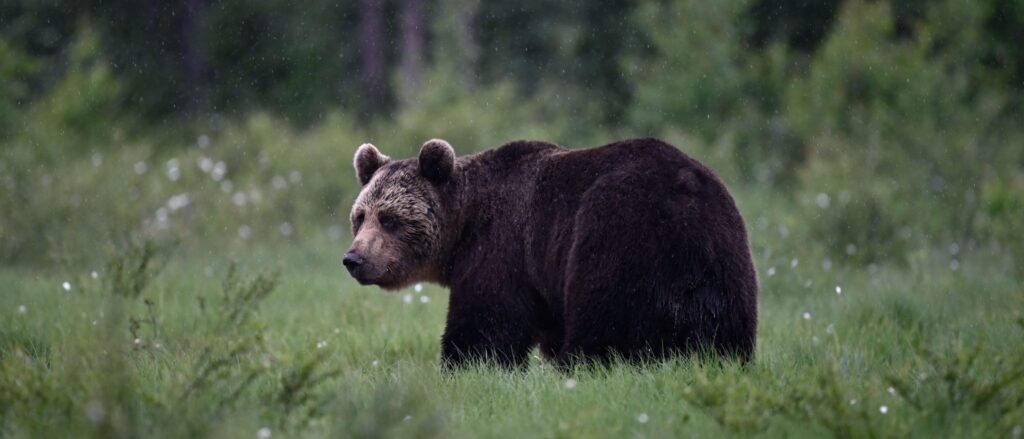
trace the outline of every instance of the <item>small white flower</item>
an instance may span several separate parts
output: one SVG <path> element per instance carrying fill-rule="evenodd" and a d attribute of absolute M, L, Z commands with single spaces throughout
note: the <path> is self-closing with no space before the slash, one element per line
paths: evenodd
<path fill-rule="evenodd" d="M 826 333 L 831 335 L 832 334 L 836 333 L 835 332 L 834 324 L 830 323 L 826 328 Z"/>
<path fill-rule="evenodd" d="M 340 334 L 340 329 L 338 328 L 334 328 L 333 331 L 334 334 Z"/>
<path fill-rule="evenodd" d="M 794 258 L 793 258 L 790 263 L 791 268 L 795 269 L 798 265 L 799 263 L 798 259 Z"/>
<path fill-rule="evenodd" d="M 134 340 L 134 344 L 139 345 L 141 344 L 141 339 L 139 338 L 135 338 Z"/>
<path fill-rule="evenodd" d="M 287 181 L 283 177 L 279 176 L 274 176 L 271 182 L 273 188 L 278 190 L 285 189 L 288 185 Z"/>
<path fill-rule="evenodd" d="M 413 298 L 412 294 L 405 294 L 403 297 L 403 302 L 407 304 L 411 304 L 413 302 Z"/>
<path fill-rule="evenodd" d="M 820 193 L 816 196 L 815 201 L 819 208 L 824 209 L 828 208 L 830 204 L 830 198 L 828 194 L 824 193 Z"/>
<path fill-rule="evenodd" d="M 896 394 L 896 390 L 892 387 L 888 387 L 887 392 L 891 395 L 895 396 Z"/>
<path fill-rule="evenodd" d="M 412 416 L 411 415 L 407 415 L 403 418 L 403 422 L 408 422 L 412 420 Z"/>
<path fill-rule="evenodd" d="M 92 326 L 97 326 L 98 324 L 98 320 L 94 320 L 91 322 Z"/>
<path fill-rule="evenodd" d="M 854 243 L 849 243 L 846 247 L 846 253 L 849 255 L 853 255 L 857 253 L 857 247 Z"/>
<path fill-rule="evenodd" d="M 19 305 L 17 308 L 17 313 L 20 314 L 26 314 L 27 312 L 27 307 L 24 305 Z"/>
<path fill-rule="evenodd" d="M 172 196 L 168 201 L 167 206 L 171 211 L 175 211 L 188 206 L 191 200 L 188 193 L 183 193 L 176 195 Z"/>
<path fill-rule="evenodd" d="M 805 320 L 811 320 L 811 313 L 805 311 L 805 312 L 802 313 L 802 318 Z"/>
<path fill-rule="evenodd" d="M 649 418 L 647 414 L 645 413 L 640 413 L 637 417 L 637 421 L 642 424 L 648 422 Z"/>
<path fill-rule="evenodd" d="M 62 283 L 62 288 L 66 291 L 70 291 L 71 289 L 71 284 L 68 282 L 66 281 Z"/>
<path fill-rule="evenodd" d="M 420 293 L 422 290 L 422 285 L 421 283 L 417 283 L 416 285 L 415 283 L 414 290 L 415 292 Z"/>
<path fill-rule="evenodd" d="M 317 342 L 316 346 L 318 350 L 319 349 L 325 348 L 327 346 L 327 342 L 322 340 L 318 342 Z"/>
<path fill-rule="evenodd" d="M 173 181 L 177 181 L 180 177 L 180 172 L 179 163 L 177 159 L 171 159 L 166 162 L 166 174 L 169 180 Z"/>
<path fill-rule="evenodd" d="M 373 360 L 371 364 L 374 368 L 379 367 L 380 363 L 379 360 Z"/>
<path fill-rule="evenodd" d="M 236 206 L 240 207 L 244 206 L 247 202 L 247 195 L 243 192 L 239 191 L 234 193 L 232 197 L 232 201 Z"/>
<path fill-rule="evenodd" d="M 98 278 L 98 274 L 97 271 L 92 271 L 90 275 L 92 279 L 96 279 Z"/>
<path fill-rule="evenodd" d="M 265 427 L 261 428 L 257 431 L 257 438 L 260 439 L 270 439 L 272 436 L 272 432 L 270 428 Z"/>
<path fill-rule="evenodd" d="M 213 170 L 214 164 L 213 160 L 205 156 L 201 156 L 197 161 L 197 166 L 205 173 L 209 173 Z"/>
<path fill-rule="evenodd" d="M 882 414 L 886 414 L 888 411 L 888 407 L 884 405 L 882 405 L 881 407 L 880 405 L 879 412 Z"/>
<path fill-rule="evenodd" d="M 223 193 L 229 194 L 233 192 L 234 188 L 233 184 L 231 180 L 225 180 L 220 184 L 220 188 Z"/>
<path fill-rule="evenodd" d="M 138 175 L 143 175 L 141 174 L 147 173 L 146 172 L 148 168 L 145 162 L 141 161 L 134 163 L 133 168 L 134 172 Z"/>
<path fill-rule="evenodd" d="M 240 238 L 244 240 L 248 240 L 251 236 L 252 232 L 251 228 L 247 225 L 243 225 L 239 228 L 238 233 Z"/>
<path fill-rule="evenodd" d="M 424 304 L 426 304 L 430 302 L 430 300 L 429 296 L 425 296 L 425 295 L 420 297 L 420 302 Z"/>
<path fill-rule="evenodd" d="M 197 137 L 197 145 L 201 148 L 205 148 L 209 147 L 211 142 L 209 136 L 205 134 L 203 134 Z M 269 429 L 268 432 L 269 434 Z"/>
<path fill-rule="evenodd" d="M 210 174 L 214 181 L 219 181 L 226 175 L 227 169 L 226 165 L 223 161 L 219 161 L 214 164 Z"/>
<path fill-rule="evenodd" d="M 950 267 L 951 271 L 956 271 L 959 269 L 960 265 L 959 261 L 957 259 L 953 259 L 950 263 Z"/>
<path fill-rule="evenodd" d="M 776 268 L 774 266 L 767 268 L 767 274 L 769 277 L 774 276 L 776 272 Z"/>
<path fill-rule="evenodd" d="M 299 171 L 295 170 L 296 171 L 292 171 L 289 175 L 289 180 L 292 184 L 296 184 L 300 183 L 302 179 L 302 175 Z"/>
<path fill-rule="evenodd" d="M 841 286 L 838 286 L 838 284 L 835 288 L 835 292 L 837 295 L 841 295 L 842 294 L 842 290 Z"/>
<path fill-rule="evenodd" d="M 293 227 L 289 222 L 285 222 L 280 225 L 280 232 L 282 235 L 286 237 L 291 235 L 293 231 Z"/>
<path fill-rule="evenodd" d="M 851 399 L 848 404 L 852 406 L 857 404 L 857 400 L 855 399 Z"/>
<path fill-rule="evenodd" d="M 578 383 L 576 379 L 570 378 L 565 381 L 564 386 L 567 389 L 571 390 L 575 388 L 577 388 L 576 387 Z"/>

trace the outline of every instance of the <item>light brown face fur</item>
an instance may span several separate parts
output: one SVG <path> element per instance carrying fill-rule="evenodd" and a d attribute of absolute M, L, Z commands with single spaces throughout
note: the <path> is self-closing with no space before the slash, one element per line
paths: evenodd
<path fill-rule="evenodd" d="M 358 268 L 349 270 L 361 284 L 373 284 L 389 290 L 398 289 L 418 281 L 435 281 L 437 276 L 434 261 L 438 252 L 440 231 L 437 196 L 429 181 L 421 176 L 415 161 L 406 160 L 394 162 L 389 161 L 374 171 L 354 203 L 350 216 L 354 240 L 349 251 L 361 258 L 362 262 Z M 359 158 L 357 154 L 357 170 Z"/>

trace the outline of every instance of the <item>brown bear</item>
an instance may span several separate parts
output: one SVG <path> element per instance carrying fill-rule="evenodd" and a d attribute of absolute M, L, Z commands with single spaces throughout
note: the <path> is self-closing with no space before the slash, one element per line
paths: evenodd
<path fill-rule="evenodd" d="M 484 359 L 510 366 L 525 365 L 531 349 L 539 344 L 541 353 L 561 366 L 612 358 L 655 359 L 671 355 L 706 352 L 749 361 L 755 349 L 758 286 L 744 222 L 729 192 L 713 171 L 670 145 L 655 139 L 633 139 L 589 149 L 569 150 L 550 143 L 519 140 L 482 153 L 457 158 L 452 147 L 444 140 L 431 140 L 422 145 L 417 159 L 392 160 L 367 143 L 355 153 L 354 165 L 362 189 L 350 213 L 354 241 L 342 261 L 356 281 L 394 290 L 422 280 L 451 288 L 447 320 L 442 342 L 442 363 L 451 366 Z"/>

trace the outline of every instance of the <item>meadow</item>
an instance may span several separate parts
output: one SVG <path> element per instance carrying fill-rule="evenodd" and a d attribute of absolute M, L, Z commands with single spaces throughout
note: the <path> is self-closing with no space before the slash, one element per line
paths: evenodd
<path fill-rule="evenodd" d="M 322 232 L 301 240 L 236 246 L 230 251 L 136 244 L 108 250 L 64 267 L 45 269 L 4 268 L 0 273 L 4 294 L 0 295 L 0 431 L 6 437 L 141 437 L 606 437 L 809 436 L 862 437 L 1019 437 L 1024 419 L 1024 319 L 1021 315 L 1024 292 L 996 254 L 947 250 L 919 253 L 910 265 L 851 268 L 822 254 L 813 243 L 793 242 L 768 195 L 741 191 L 738 198 L 750 225 L 762 285 L 760 333 L 756 361 L 746 368 L 711 358 L 687 358 L 640 366 L 625 364 L 560 373 L 536 357 L 526 371 L 510 372 L 485 365 L 455 373 L 440 372 L 438 363 L 447 292 L 427 284 L 391 294 L 353 283 L 338 262 L 349 238 Z"/>

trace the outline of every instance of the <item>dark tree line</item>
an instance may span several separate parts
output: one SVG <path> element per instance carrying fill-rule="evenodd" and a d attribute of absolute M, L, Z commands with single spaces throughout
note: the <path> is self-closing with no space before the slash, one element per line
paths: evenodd
<path fill-rule="evenodd" d="M 330 108 L 340 107 L 365 117 L 387 114 L 398 106 L 412 103 L 431 68 L 447 63 L 467 86 L 512 80 L 528 95 L 542 84 L 573 84 L 601 97 L 606 118 L 617 119 L 629 102 L 632 90 L 623 75 L 621 59 L 628 55 L 643 55 L 648 45 L 631 14 L 638 5 L 662 0 L 564 2 L 553 0 L 359 0 L 334 2 L 281 0 L 5 0 L 0 3 L 0 38 L 33 57 L 59 61 L 84 26 L 99 33 L 104 53 L 129 90 L 125 97 L 131 107 L 153 119 L 212 111 L 228 113 L 258 108 L 274 111 L 300 122 L 313 120 Z M 755 51 L 773 42 L 782 42 L 796 51 L 813 52 L 828 33 L 843 1 L 757 0 L 750 3 L 747 45 Z M 1021 2 L 994 0 L 990 21 L 994 47 L 990 62 L 1007 67 L 1009 81 L 1024 82 L 1024 56 L 1019 44 L 1024 38 Z M 913 24 L 929 0 L 893 2 L 898 28 L 896 38 L 913 30 Z M 51 62 L 28 82 L 39 93 L 60 76 L 61 62 Z"/>

